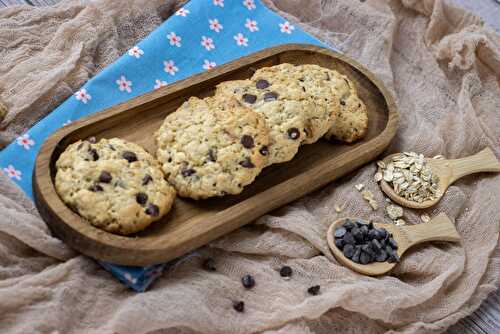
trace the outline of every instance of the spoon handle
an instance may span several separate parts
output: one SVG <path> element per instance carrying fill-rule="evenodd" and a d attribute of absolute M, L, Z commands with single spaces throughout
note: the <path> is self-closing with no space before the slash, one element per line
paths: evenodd
<path fill-rule="evenodd" d="M 491 149 L 488 147 L 478 153 L 474 155 L 465 158 L 450 160 L 448 162 L 452 172 L 451 179 L 451 183 L 464 176 L 475 173 L 482 172 L 500 172 L 500 163 Z"/>
<path fill-rule="evenodd" d="M 408 247 L 424 242 L 431 241 L 442 241 L 459 242 L 461 238 L 456 229 L 452 221 L 443 213 L 441 213 L 428 222 L 415 225 L 404 227 L 405 234 L 408 239 Z"/>

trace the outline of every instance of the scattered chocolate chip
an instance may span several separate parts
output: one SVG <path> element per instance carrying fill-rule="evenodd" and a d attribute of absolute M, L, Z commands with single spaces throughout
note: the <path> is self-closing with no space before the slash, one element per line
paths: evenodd
<path fill-rule="evenodd" d="M 248 94 L 243 94 L 242 99 L 243 97 L 244 102 L 251 104 L 255 103 L 257 99 L 257 97 L 256 95 Z"/>
<path fill-rule="evenodd" d="M 255 280 L 254 279 L 251 275 L 247 274 L 243 276 L 241 280 L 244 287 L 248 289 L 252 288 L 255 284 Z"/>
<path fill-rule="evenodd" d="M 309 294 L 315 296 L 319 294 L 320 290 L 320 285 L 317 285 L 310 287 L 307 291 Z"/>
<path fill-rule="evenodd" d="M 99 182 L 104 183 L 110 183 L 112 179 L 112 177 L 110 173 L 106 171 L 102 171 L 99 177 Z"/>
<path fill-rule="evenodd" d="M 96 142 L 96 138 L 92 136 L 93 137 L 90 137 L 86 140 L 89 142 L 93 144 L 97 143 Z"/>
<path fill-rule="evenodd" d="M 143 193 L 144 192 L 140 192 L 136 194 L 136 199 L 137 203 L 141 205 L 145 205 L 147 202 L 148 198 L 147 194 Z"/>
<path fill-rule="evenodd" d="M 157 205 L 150 203 L 144 212 L 148 215 L 155 217 L 159 216 L 159 207 Z"/>
<path fill-rule="evenodd" d="M 280 270 L 280 276 L 283 277 L 289 277 L 291 276 L 293 272 L 291 267 L 289 266 L 283 266 Z"/>
<path fill-rule="evenodd" d="M 247 168 L 254 168 L 255 166 L 252 162 L 250 158 L 247 157 L 247 158 L 239 163 L 242 167 Z"/>
<path fill-rule="evenodd" d="M 93 192 L 98 192 L 103 191 L 102 185 L 101 187 L 99 184 L 92 184 L 94 185 L 90 186 L 88 190 L 89 190 Z"/>
<path fill-rule="evenodd" d="M 252 136 L 248 135 L 243 135 L 241 139 L 241 144 L 242 144 L 244 148 L 250 149 L 254 147 L 254 141 Z"/>
<path fill-rule="evenodd" d="M 202 265 L 203 269 L 204 269 L 211 272 L 216 271 L 215 260 L 212 258 L 207 258 L 203 263 Z"/>
<path fill-rule="evenodd" d="M 217 161 L 217 152 L 213 149 L 212 148 L 208 150 L 208 156 L 209 160 L 213 162 Z"/>
<path fill-rule="evenodd" d="M 270 86 L 268 85 L 270 85 L 268 81 L 264 79 L 259 79 L 256 83 L 256 88 L 260 89 L 264 89 L 268 87 Z"/>
<path fill-rule="evenodd" d="M 268 147 L 266 146 L 262 146 L 259 151 L 260 154 L 264 156 L 267 156 L 269 152 Z"/>
<path fill-rule="evenodd" d="M 137 161 L 137 157 L 135 153 L 130 151 L 125 151 L 122 153 L 122 157 L 130 163 Z"/>
<path fill-rule="evenodd" d="M 244 312 L 244 302 L 242 301 L 235 301 L 237 302 L 233 302 L 233 306 L 234 310 L 241 313 L 242 312 Z"/>
<path fill-rule="evenodd" d="M 289 128 L 287 132 L 289 138 L 295 140 L 299 138 L 300 137 L 300 133 L 298 129 L 296 128 Z"/>
<path fill-rule="evenodd" d="M 343 227 L 339 227 L 335 229 L 334 237 L 335 236 L 337 238 L 341 238 L 346 234 L 347 230 Z"/>
<path fill-rule="evenodd" d="M 279 95 L 275 92 L 266 92 L 263 97 L 265 102 L 268 102 L 277 100 L 278 96 Z"/>
<path fill-rule="evenodd" d="M 146 185 L 154 179 L 148 174 L 147 174 L 143 177 L 142 181 L 142 185 L 144 186 Z"/>
<path fill-rule="evenodd" d="M 188 177 L 196 173 L 196 171 L 194 169 L 190 168 L 186 168 L 181 171 L 181 175 L 184 177 Z"/>
<path fill-rule="evenodd" d="M 345 104 L 347 103 L 343 100 L 340 100 L 340 104 L 343 106 L 347 105 Z"/>
<path fill-rule="evenodd" d="M 92 157 L 93 161 L 97 161 L 99 158 L 99 156 L 96 150 L 95 149 L 91 149 L 90 148 L 89 153 Z"/>

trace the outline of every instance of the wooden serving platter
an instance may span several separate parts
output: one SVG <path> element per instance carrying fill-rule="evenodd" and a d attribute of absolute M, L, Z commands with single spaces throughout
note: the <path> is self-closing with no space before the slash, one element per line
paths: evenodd
<path fill-rule="evenodd" d="M 33 178 L 33 187 L 36 204 L 43 218 L 54 233 L 71 247 L 88 256 L 118 264 L 143 266 L 167 261 L 176 258 L 242 226 L 269 212 L 303 196 L 358 168 L 378 156 L 387 146 L 396 133 L 398 116 L 393 98 L 381 81 L 354 60 L 330 50 L 310 45 L 290 44 L 267 49 L 146 94 L 77 121 L 57 131 L 44 142 L 37 157 Z M 156 152 L 152 135 L 159 127 L 165 116 L 174 111 L 191 96 L 205 97 L 213 94 L 215 86 L 222 81 L 247 78 L 258 68 L 285 62 L 300 64 L 315 64 L 334 69 L 349 76 L 355 83 L 369 113 L 369 128 L 366 138 L 354 144 L 330 143 L 323 140 L 311 145 L 302 146 L 296 157 L 290 162 L 271 166 L 263 170 L 254 183 L 246 187 L 240 195 L 199 201 L 177 198 L 171 212 L 165 217 L 138 234 L 131 236 L 119 236 L 95 228 L 65 205 L 57 195 L 54 185 L 55 163 L 63 150 L 73 142 L 93 136 L 100 138 L 119 137 L 139 144 L 152 153 Z"/>

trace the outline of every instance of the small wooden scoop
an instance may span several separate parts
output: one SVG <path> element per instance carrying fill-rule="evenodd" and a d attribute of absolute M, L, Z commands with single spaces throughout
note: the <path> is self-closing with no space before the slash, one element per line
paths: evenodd
<path fill-rule="evenodd" d="M 390 199 L 399 204 L 408 208 L 421 209 L 430 207 L 436 204 L 442 198 L 448 187 L 458 179 L 467 175 L 480 172 L 500 172 L 500 163 L 490 148 L 486 148 L 476 154 L 465 158 L 451 160 L 426 158 L 426 162 L 430 166 L 433 173 L 439 177 L 438 189 L 439 197 L 435 199 L 422 202 L 421 203 L 408 200 L 398 195 L 388 183 L 382 179 L 379 184 L 382 190 Z M 393 154 L 388 156 L 383 160 L 386 164 L 390 163 L 392 158 L 398 154 Z"/>
<path fill-rule="evenodd" d="M 393 234 L 394 240 L 398 243 L 397 255 L 401 258 L 404 252 L 411 247 L 417 244 L 429 241 L 440 241 L 459 242 L 461 239 L 454 225 L 448 217 L 443 212 L 428 222 L 409 226 L 398 226 L 390 224 L 373 223 L 376 228 L 385 228 L 388 232 Z M 375 262 L 365 265 L 356 263 L 345 257 L 342 251 L 336 247 L 335 242 L 334 233 L 337 226 L 343 224 L 346 219 L 350 219 L 353 221 L 360 220 L 353 218 L 345 218 L 335 221 L 329 228 L 327 234 L 327 239 L 329 246 L 337 260 L 342 264 L 347 267 L 362 274 L 372 276 L 380 275 L 388 272 L 395 267 L 398 263 L 380 262 Z"/>

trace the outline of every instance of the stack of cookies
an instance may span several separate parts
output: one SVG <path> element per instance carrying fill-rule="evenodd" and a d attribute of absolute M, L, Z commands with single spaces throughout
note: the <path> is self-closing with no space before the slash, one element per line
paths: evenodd
<path fill-rule="evenodd" d="M 97 142 L 80 141 L 69 146 L 56 163 L 57 171 L 55 181 L 57 192 L 66 203 L 93 225 L 113 233 L 130 234 L 141 230 L 167 213 L 172 205 L 176 192 L 181 196 L 198 200 L 211 197 L 240 193 L 246 185 L 251 184 L 264 167 L 291 160 L 297 153 L 301 145 L 314 143 L 322 137 L 338 139 L 349 143 L 363 137 L 367 129 L 368 120 L 366 107 L 358 96 L 355 86 L 347 77 L 335 71 L 315 65 L 300 65 L 282 64 L 257 70 L 250 79 L 223 82 L 217 86 L 215 96 L 202 99 L 192 97 L 175 112 L 168 115 L 155 135 L 157 145 L 156 160 L 139 146 L 119 139 L 103 139 Z"/>

